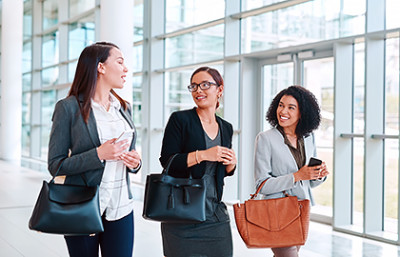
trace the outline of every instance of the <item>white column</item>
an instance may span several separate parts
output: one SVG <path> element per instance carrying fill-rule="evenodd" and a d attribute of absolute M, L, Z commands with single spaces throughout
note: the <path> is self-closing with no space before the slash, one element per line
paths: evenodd
<path fill-rule="evenodd" d="M 352 134 L 353 115 L 352 111 L 353 99 L 353 44 L 339 43 L 334 45 L 335 65 L 335 110 L 334 129 L 335 140 L 334 163 L 334 186 L 333 209 L 333 226 L 336 228 L 350 226 L 352 223 L 352 196 L 352 188 L 353 184 L 352 177 L 352 138 L 346 138 L 341 136 L 341 134 Z"/>
<path fill-rule="evenodd" d="M 2 76 L 1 87 L 1 115 L 0 144 L 0 153 L 1 159 L 20 165 L 21 155 L 22 99 L 22 55 L 23 33 L 23 0 L 2 0 L 2 28 L 1 55 L 2 61 L 1 72 Z"/>
<path fill-rule="evenodd" d="M 133 55 L 133 33 L 134 25 L 133 18 L 134 6 L 133 1 L 121 0 L 100 0 L 100 41 L 107 41 L 116 44 L 120 49 L 124 55 L 125 63 L 129 70 L 125 85 L 122 90 L 118 90 L 118 94 L 123 98 L 131 103 L 132 103 L 132 87 Z"/>
<path fill-rule="evenodd" d="M 240 54 L 240 20 L 231 18 L 231 15 L 240 12 L 240 1 L 226 1 L 225 18 L 225 40 L 224 55 L 225 59 L 224 66 L 224 82 L 225 86 L 223 95 L 224 101 L 224 119 L 231 123 L 235 132 L 232 141 L 232 147 L 235 151 L 238 162 L 234 176 L 228 177 L 225 180 L 223 200 L 228 202 L 233 200 L 236 201 L 239 197 L 239 192 L 243 191 L 248 192 L 249 190 L 243 188 L 242 182 L 239 178 L 242 174 L 243 167 L 241 154 L 239 147 L 241 135 L 240 130 L 240 107 L 238 103 L 240 98 L 240 62 L 236 59 L 229 61 L 230 56 L 236 56 Z M 244 176 L 248 176 L 247 172 Z M 243 144 L 242 147 L 246 147 Z"/>

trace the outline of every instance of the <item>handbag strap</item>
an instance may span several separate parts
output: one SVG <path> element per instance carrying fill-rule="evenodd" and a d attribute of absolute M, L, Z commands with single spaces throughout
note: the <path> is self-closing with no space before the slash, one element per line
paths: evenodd
<path fill-rule="evenodd" d="M 265 180 L 260 184 L 255 193 L 256 194 L 251 194 L 251 198 L 249 199 L 255 199 L 253 198 L 257 197 L 258 194 L 261 190 L 264 185 L 268 179 Z"/>
<path fill-rule="evenodd" d="M 168 173 L 170 166 L 171 165 L 173 160 L 178 154 L 177 152 L 176 154 L 175 154 L 169 158 L 169 159 L 167 163 L 167 165 L 163 172 L 164 173 L 167 175 L 168 175 Z"/>
<path fill-rule="evenodd" d="M 61 160 L 58 166 L 57 170 L 55 174 L 52 178 L 49 183 L 54 183 L 54 181 L 58 174 L 61 169 L 61 168 L 63 164 L 66 159 L 67 158 L 65 158 Z M 83 174 L 80 174 L 86 186 L 88 186 L 87 180 L 86 179 Z"/>
<path fill-rule="evenodd" d="M 254 199 L 258 195 L 262 188 L 269 178 L 268 178 L 262 182 L 257 189 L 255 193 L 256 194 L 251 194 L 251 198 L 249 199 Z M 290 196 L 289 195 L 286 191 L 285 189 L 284 191 L 281 192 L 286 196 Z"/>

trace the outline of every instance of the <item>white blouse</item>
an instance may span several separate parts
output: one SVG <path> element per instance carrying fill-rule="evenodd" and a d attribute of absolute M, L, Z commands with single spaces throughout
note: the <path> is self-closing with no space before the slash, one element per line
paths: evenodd
<path fill-rule="evenodd" d="M 105 214 L 105 219 L 111 221 L 121 219 L 133 211 L 133 200 L 129 198 L 127 181 L 126 180 L 126 167 L 122 160 L 106 160 L 105 167 L 99 190 L 100 206 L 101 215 Z M 108 111 L 101 105 L 93 101 L 91 101 L 93 113 L 95 118 L 99 137 L 101 144 L 102 144 L 111 139 L 116 138 L 124 131 L 132 128 L 131 127 L 119 111 L 121 107 L 120 103 L 116 97 L 110 94 L 110 107 Z M 132 136 L 127 140 L 132 141 Z M 129 150 L 129 146 L 126 150 Z"/>

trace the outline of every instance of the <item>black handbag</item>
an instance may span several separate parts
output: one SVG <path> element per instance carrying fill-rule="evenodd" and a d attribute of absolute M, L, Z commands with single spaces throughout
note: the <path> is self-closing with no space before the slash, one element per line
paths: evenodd
<path fill-rule="evenodd" d="M 170 158 L 166 167 L 161 174 L 148 174 L 146 181 L 143 214 L 142 215 L 145 219 L 167 223 L 199 223 L 206 220 L 205 209 L 206 188 L 204 179 L 193 179 L 191 173 L 189 178 L 177 178 L 167 175 L 172 161 L 177 154 Z"/>
<path fill-rule="evenodd" d="M 85 182 L 86 186 L 61 184 L 55 184 L 54 180 L 60 170 L 62 163 L 61 163 L 55 175 L 49 182 L 44 181 L 29 222 L 29 229 L 37 231 L 47 233 L 67 235 L 89 235 L 104 231 L 99 205 L 99 186 L 88 186 L 84 177 L 82 177 Z"/>

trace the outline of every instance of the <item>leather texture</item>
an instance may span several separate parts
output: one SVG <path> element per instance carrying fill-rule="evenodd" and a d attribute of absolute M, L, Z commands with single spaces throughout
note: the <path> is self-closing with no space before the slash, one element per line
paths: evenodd
<path fill-rule="evenodd" d="M 98 186 L 82 186 L 76 185 L 54 184 L 53 180 L 49 182 L 44 181 L 41 190 L 29 221 L 29 228 L 40 232 L 67 235 L 88 235 L 104 231 L 99 205 L 99 193 Z"/>
<path fill-rule="evenodd" d="M 265 182 L 263 182 L 255 194 L 247 201 L 243 204 L 237 204 L 233 205 L 236 225 L 239 233 L 248 248 L 276 248 L 293 246 L 304 245 L 307 239 L 309 225 L 310 205 L 310 201 L 306 199 L 299 201 L 297 197 L 287 195 L 286 197 L 274 199 L 254 200 L 254 199 Z"/>
<path fill-rule="evenodd" d="M 189 178 L 176 178 L 168 175 L 169 166 L 176 154 L 170 160 L 165 170 L 160 174 L 151 174 L 147 176 L 146 182 L 144 202 L 143 215 L 142 215 L 145 219 L 169 223 L 198 223 L 206 220 L 205 209 L 205 200 L 206 196 L 205 181 L 202 179 L 194 179 L 190 176 Z"/>

